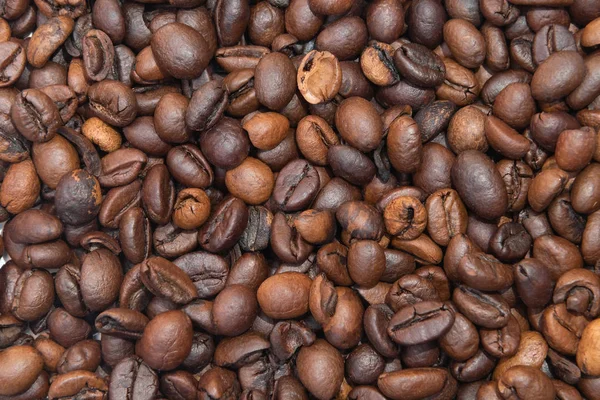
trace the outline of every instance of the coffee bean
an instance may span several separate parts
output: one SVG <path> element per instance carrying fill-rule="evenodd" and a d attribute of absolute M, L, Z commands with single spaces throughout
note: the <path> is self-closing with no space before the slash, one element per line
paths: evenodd
<path fill-rule="evenodd" d="M 0 12 L 0 221 L 5 222 L 0 245 L 8 258 L 0 270 L 0 365 L 0 398 L 250 399 L 285 398 L 414 399 L 595 398 L 599 383 L 594 331 L 600 311 L 599 171 L 600 153 L 600 57 L 594 52 L 600 43 L 600 8 L 591 0 L 376 0 L 369 2 L 318 0 L 213 1 L 169 0 L 167 7 L 103 0 L 94 3 L 10 0 Z"/>
<path fill-rule="evenodd" d="M 304 57 L 298 69 L 297 78 L 298 88 L 307 102 L 311 104 L 316 104 L 328 101 L 334 98 L 341 86 L 342 78 L 342 71 L 336 56 L 327 51 L 320 52 L 314 49 Z"/>
<path fill-rule="evenodd" d="M 431 302 L 425 301 L 412 306 L 406 306 L 401 309 L 391 318 L 388 328 L 388 333 L 394 342 L 404 345 L 411 345 L 420 344 L 438 338 L 448 331 L 454 322 L 454 312 L 441 302 Z"/>

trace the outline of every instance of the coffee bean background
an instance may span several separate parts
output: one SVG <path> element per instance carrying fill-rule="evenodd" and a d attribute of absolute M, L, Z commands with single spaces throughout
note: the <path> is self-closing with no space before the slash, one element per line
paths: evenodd
<path fill-rule="evenodd" d="M 556 400 L 600 400 L 600 2 L 596 0 L 12 0 L 3 1 L 0 14 L 0 399 L 339 400 Z"/>

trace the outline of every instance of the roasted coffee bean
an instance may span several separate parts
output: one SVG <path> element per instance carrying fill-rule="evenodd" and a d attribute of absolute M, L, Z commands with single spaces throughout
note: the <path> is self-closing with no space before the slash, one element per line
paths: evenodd
<path fill-rule="evenodd" d="M 359 97 L 351 97 L 341 102 L 337 109 L 335 119 L 335 124 L 342 138 L 353 147 L 361 151 L 366 152 L 372 151 L 378 146 L 383 134 L 383 129 L 381 120 L 375 108 L 367 101 Z"/>
<path fill-rule="evenodd" d="M 532 95 L 537 101 L 551 102 L 555 101 L 571 93 L 583 80 L 585 73 L 585 65 L 581 56 L 577 53 L 573 51 L 559 51 L 549 56 L 543 64 L 535 71 L 531 83 Z M 553 71 L 557 68 L 564 69 L 565 74 L 559 79 L 548 81 L 549 76 L 553 76 Z"/>
<path fill-rule="evenodd" d="M 448 381 L 453 379 L 446 370 L 439 368 L 415 368 L 385 373 L 379 376 L 377 384 L 379 388 L 385 396 L 395 400 L 404 399 L 413 399 L 424 398 L 437 395 L 444 391 Z"/>
<path fill-rule="evenodd" d="M 202 252 L 193 252 L 180 257 L 174 260 L 173 263 L 187 274 L 196 288 L 198 297 L 203 298 L 207 298 L 212 297 L 221 291 L 225 286 L 229 271 L 229 267 L 226 261 L 222 257 L 208 253 Z"/>
<path fill-rule="evenodd" d="M 462 153 L 458 156 L 456 162 L 452 168 L 452 181 L 461 197 L 465 202 L 468 208 L 472 209 L 478 216 L 488 219 L 493 219 L 502 215 L 506 210 L 508 201 L 506 193 L 506 189 L 500 175 L 494 166 L 492 161 L 480 152 L 470 150 Z M 472 196 L 477 192 L 477 198 Z"/>
<path fill-rule="evenodd" d="M 251 326 L 256 316 L 258 308 L 257 296 L 255 292 L 247 287 L 242 285 L 231 285 L 222 290 L 215 299 L 212 309 L 212 321 L 218 333 L 225 336 L 237 336 L 248 330 Z"/>
<path fill-rule="evenodd" d="M 180 310 L 166 312 L 158 315 L 147 324 L 144 330 L 141 338 L 136 345 L 136 353 L 152 368 L 162 370 L 170 370 L 176 368 L 188 355 L 191 349 L 193 332 L 190 319 Z"/>
<path fill-rule="evenodd" d="M 342 71 L 340 65 L 336 56 L 327 51 L 320 52 L 315 49 L 306 55 L 298 68 L 297 79 L 298 88 L 306 101 L 312 104 L 316 104 L 326 102 L 333 99 L 340 89 L 342 81 Z"/>
<path fill-rule="evenodd" d="M 492 329 L 501 328 L 507 324 L 510 317 L 510 313 L 508 305 L 499 295 L 485 293 L 478 290 L 472 289 L 466 286 L 460 286 L 455 289 L 452 298 L 458 309 L 462 313 L 474 323 L 483 327 Z"/>
<path fill-rule="evenodd" d="M 402 308 L 391 318 L 388 328 L 388 333 L 395 342 L 405 346 L 410 345 L 421 344 L 438 338 L 445 334 L 450 328 L 454 322 L 454 311 L 443 303 L 432 301 L 425 301 L 416 304 L 407 306 Z"/>
<path fill-rule="evenodd" d="M 254 86 L 257 98 L 261 104 L 272 110 L 281 110 L 293 97 L 296 87 L 294 84 L 294 79 L 296 71 L 292 62 L 288 57 L 283 54 L 278 52 L 273 52 L 262 57 L 256 66 L 254 74 Z"/>
<path fill-rule="evenodd" d="M 105 334 L 133 340 L 141 338 L 144 329 L 149 321 L 146 316 L 137 311 L 123 308 L 118 308 L 105 311 L 96 317 L 95 325 L 99 332 Z"/>
<path fill-rule="evenodd" d="M 367 3 L 348 0 L 211 0 L 169 0 L 162 5 L 99 0 L 88 6 L 84 1 L 7 0 L 0 12 L 0 218 L 5 223 L 0 242 L 7 259 L 0 268 L 0 398 L 217 399 L 453 399 L 596 398 L 600 386 L 596 320 L 600 314 L 600 180 L 600 79 L 600 7 L 592 0 L 375 0 Z"/>
<path fill-rule="evenodd" d="M 393 58 L 395 49 L 389 44 L 380 42 L 374 40 L 369 42 L 368 46 L 364 50 L 360 58 L 361 69 L 369 81 L 379 86 L 387 86 L 399 82 L 400 76 L 394 64 Z"/>
<path fill-rule="evenodd" d="M 466 68 L 477 68 L 482 64 L 485 58 L 486 46 L 484 37 L 477 29 L 474 25 L 467 21 L 462 19 L 451 19 L 444 24 L 443 31 L 444 40 L 450 51 L 457 61 Z"/>
<path fill-rule="evenodd" d="M 353 147 L 341 145 L 337 145 L 328 148 L 327 159 L 335 175 L 340 177 L 355 185 L 364 185 L 368 184 L 376 173 L 376 167 L 371 159 Z"/>
<path fill-rule="evenodd" d="M 127 397 L 145 399 L 149 399 L 155 396 L 158 390 L 159 381 L 156 373 L 145 363 L 140 358 L 135 356 L 124 358 L 114 366 L 111 376 L 109 387 L 109 399 L 115 399 L 121 396 L 127 398 Z"/>
<path fill-rule="evenodd" d="M 198 295 L 195 287 L 189 276 L 174 264 L 163 258 L 159 257 L 152 257 L 147 259 L 141 264 L 140 271 L 140 277 L 146 288 L 157 296 L 164 297 L 178 304 L 186 304 L 193 300 Z"/>
<path fill-rule="evenodd" d="M 442 43 L 443 39 L 443 26 L 447 19 L 447 14 L 441 2 L 429 0 L 418 0 L 408 11 L 407 19 L 408 31 L 408 35 L 411 41 L 424 45 L 429 48 L 432 49 Z"/>
<path fill-rule="evenodd" d="M 198 243 L 205 249 L 212 252 L 218 252 L 229 249 L 237 242 L 243 233 L 248 223 L 248 208 L 241 200 L 234 197 L 230 197 L 225 199 L 216 207 L 211 216 L 200 229 L 198 233 Z"/>
<path fill-rule="evenodd" d="M 22 135 L 29 140 L 37 142 L 44 142 L 53 138 L 56 134 L 58 128 L 63 124 L 58 109 L 50 97 L 44 93 L 36 89 L 26 89 L 17 96 L 14 103 L 11 108 L 11 115 L 14 125 Z"/>
<path fill-rule="evenodd" d="M 266 164 L 259 160 L 252 157 L 247 157 L 240 165 L 226 172 L 225 177 L 225 184 L 230 193 L 244 201 L 246 204 L 257 205 L 263 203 L 270 197 L 276 184 L 275 179 L 271 170 Z M 285 176 L 283 171 L 281 171 L 279 177 Z M 248 186 L 251 181 L 252 186 Z"/>
<path fill-rule="evenodd" d="M 102 197 L 99 181 L 85 170 L 78 169 L 64 175 L 57 184 L 55 197 L 56 205 L 56 214 L 64 223 L 72 225 L 81 225 L 86 223 L 95 218 L 99 214 Z"/>
<path fill-rule="evenodd" d="M 211 164 L 224 169 L 232 169 L 239 165 L 248 155 L 250 144 L 247 134 L 243 130 L 241 124 L 236 120 L 225 117 L 219 120 L 212 128 L 202 134 L 199 142 L 202 152 Z M 226 142 L 226 148 L 222 145 Z"/>
<path fill-rule="evenodd" d="M 318 339 L 312 346 L 302 348 L 299 353 L 297 358 L 298 372 L 298 376 L 303 385 L 314 395 L 318 398 L 328 398 L 335 396 L 344 377 L 344 363 L 339 351 L 322 339 Z"/>
<path fill-rule="evenodd" d="M 498 229 L 490 239 L 490 249 L 494 255 L 504 262 L 515 262 L 523 258 L 529 251 L 532 244 L 532 240 L 530 235 L 521 224 L 509 222 L 498 228 Z"/>
<path fill-rule="evenodd" d="M 89 87 L 88 93 L 89 101 L 89 112 L 96 116 L 107 123 L 119 127 L 123 127 L 129 125 L 135 118 L 137 111 L 137 103 L 136 98 L 132 90 L 123 84 L 116 81 L 104 80 Z"/>

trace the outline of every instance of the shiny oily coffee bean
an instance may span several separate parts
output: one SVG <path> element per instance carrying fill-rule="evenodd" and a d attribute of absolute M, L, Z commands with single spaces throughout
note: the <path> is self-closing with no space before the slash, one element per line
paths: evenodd
<path fill-rule="evenodd" d="M 391 318 L 388 328 L 388 333 L 395 342 L 405 346 L 418 344 L 437 339 L 448 331 L 454 322 L 454 311 L 442 302 L 436 302 L 426 301 L 402 308 Z"/>
<path fill-rule="evenodd" d="M 414 43 L 407 43 L 400 46 L 394 53 L 394 63 L 400 74 L 413 84 L 424 87 L 433 87 L 437 86 L 443 82 L 445 73 L 445 65 L 439 57 L 425 46 Z"/>

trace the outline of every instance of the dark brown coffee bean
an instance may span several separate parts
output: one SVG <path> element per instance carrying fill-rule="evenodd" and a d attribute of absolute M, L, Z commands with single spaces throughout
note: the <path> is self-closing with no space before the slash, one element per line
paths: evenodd
<path fill-rule="evenodd" d="M 282 53 L 275 52 L 266 55 L 260 59 L 255 69 L 254 86 L 257 98 L 261 104 L 272 110 L 281 110 L 292 98 L 295 92 L 294 78 L 296 75 L 296 70 L 290 59 Z"/>
<path fill-rule="evenodd" d="M 395 282 L 390 288 L 385 298 L 385 302 L 396 312 L 407 306 L 425 301 L 437 301 L 441 299 L 433 283 L 429 281 L 425 278 L 415 274 L 409 274 L 403 276 Z"/>
<path fill-rule="evenodd" d="M 202 252 L 194 252 L 183 255 L 172 262 L 187 274 L 196 288 L 197 294 L 199 298 L 208 298 L 212 297 L 221 291 L 224 287 L 228 278 L 229 268 L 228 264 L 222 257 L 208 253 Z"/>
<path fill-rule="evenodd" d="M 136 344 L 136 353 L 152 368 L 162 370 L 170 370 L 175 368 L 180 365 L 187 356 L 191 349 L 193 333 L 191 321 L 182 311 L 176 310 L 160 314 L 150 321 L 144 330 L 142 337 Z"/>
<path fill-rule="evenodd" d="M 114 366 L 111 376 L 109 387 L 109 399 L 115 399 L 121 397 L 126 397 L 145 399 L 150 399 L 155 396 L 158 390 L 159 381 L 155 372 L 145 363 L 139 357 L 133 356 L 124 358 L 119 363 Z"/>
<path fill-rule="evenodd" d="M 552 102 L 570 94 L 583 81 L 585 74 L 585 65 L 581 56 L 577 53 L 573 51 L 560 51 L 553 54 L 536 70 L 531 83 L 532 94 L 535 99 L 539 101 Z M 555 76 L 555 71 L 559 69 L 566 72 L 560 77 Z"/>
<path fill-rule="evenodd" d="M 212 309 L 212 320 L 218 334 L 226 336 L 237 336 L 248 330 L 251 326 L 257 314 L 258 306 L 256 293 L 247 287 L 242 285 L 231 285 L 222 290 L 215 299 Z"/>
<path fill-rule="evenodd" d="M 149 291 L 158 296 L 166 298 L 178 304 L 186 304 L 193 300 L 198 295 L 195 287 L 189 276 L 174 264 L 163 258 L 159 257 L 153 257 L 144 261 L 140 268 L 140 276 L 142 281 Z"/>
<path fill-rule="evenodd" d="M 476 327 L 461 313 L 455 312 L 455 319 L 452 326 L 439 340 L 440 347 L 452 358 L 457 361 L 465 361 L 474 356 L 478 349 L 480 340 Z"/>
<path fill-rule="evenodd" d="M 341 145 L 329 147 L 327 158 L 330 165 L 335 175 L 340 177 L 352 184 L 359 185 L 365 185 L 369 183 L 375 174 L 375 166 L 371 159 L 353 147 Z"/>
<path fill-rule="evenodd" d="M 506 210 L 508 201 L 505 188 L 501 178 L 490 159 L 481 153 L 476 151 L 466 151 L 459 155 L 455 164 L 452 169 L 452 180 L 459 193 L 467 206 L 471 209 L 478 215 L 484 218 L 491 219 L 501 216 Z M 485 207 L 482 207 L 485 202 Z"/>
<path fill-rule="evenodd" d="M 508 322 L 510 315 L 508 304 L 498 295 L 485 293 L 465 286 L 459 286 L 454 291 L 452 299 L 459 310 L 462 313 L 470 320 L 477 325 L 487 328 L 495 329 L 504 327 Z"/>
<path fill-rule="evenodd" d="M 34 141 L 44 142 L 53 138 L 56 134 L 57 129 L 63 124 L 58 109 L 50 97 L 38 90 L 34 89 L 27 89 L 19 94 L 16 98 L 11 110 L 11 116 L 14 123 L 19 132 L 29 140 Z"/>
<path fill-rule="evenodd" d="M 302 348 L 299 353 L 297 360 L 298 376 L 303 385 L 314 395 L 318 398 L 331 398 L 337 393 L 344 376 L 344 363 L 341 354 L 332 346 L 324 340 L 319 339 L 311 346 Z"/>
<path fill-rule="evenodd" d="M 437 339 L 448 331 L 454 322 L 454 312 L 443 303 L 439 302 L 435 302 L 425 301 L 411 306 L 407 306 L 399 310 L 390 320 L 388 329 L 388 333 L 395 342 L 404 345 L 414 345 Z"/>
<path fill-rule="evenodd" d="M 174 186 L 167 168 L 164 164 L 157 164 L 149 170 L 143 182 L 141 193 L 144 208 L 150 220 L 157 224 L 165 224 L 170 220 L 175 200 L 175 191 Z"/>
<path fill-rule="evenodd" d="M 97 317 L 96 316 L 95 325 L 99 332 L 104 334 L 116 336 L 125 339 L 130 339 L 135 340 L 141 338 L 144 329 L 149 321 L 146 316 L 137 311 L 123 308 L 106 310 Z"/>
<path fill-rule="evenodd" d="M 212 215 L 200 229 L 198 233 L 198 241 L 201 247 L 211 252 L 219 252 L 230 249 L 239 239 L 243 233 L 248 223 L 248 209 L 244 202 L 234 197 L 228 197 L 219 204 L 214 210 Z"/>
<path fill-rule="evenodd" d="M 308 0 L 291 0 L 285 12 L 285 27 L 287 32 L 294 36 L 299 40 L 303 41 L 307 41 L 316 35 L 323 23 L 324 17 L 313 12 L 310 7 Z"/>
<path fill-rule="evenodd" d="M 574 35 L 568 30 L 568 23 L 567 27 L 555 24 L 547 24 L 540 29 L 536 34 L 533 41 L 532 51 L 534 62 L 538 65 L 542 64 L 551 54 L 561 51 L 577 51 Z"/>
<path fill-rule="evenodd" d="M 486 48 L 485 40 L 483 36 L 474 25 L 467 21 L 462 19 L 452 19 L 444 24 L 443 33 L 445 42 L 455 59 L 463 66 L 469 68 L 477 68 L 482 64 L 485 58 Z"/>
<path fill-rule="evenodd" d="M 229 2 L 225 1 L 218 1 L 215 5 L 214 9 L 216 30 L 218 39 L 221 46 L 231 46 L 237 44 L 246 29 L 250 15 L 250 7 L 246 2 L 240 1 Z"/>
<path fill-rule="evenodd" d="M 200 147 L 203 153 L 211 164 L 224 169 L 232 169 L 239 165 L 247 156 L 249 152 L 250 144 L 247 134 L 243 130 L 241 124 L 236 120 L 225 117 L 220 119 L 218 123 L 200 136 Z M 223 143 L 228 144 L 223 147 Z"/>
<path fill-rule="evenodd" d="M 445 66 L 441 59 L 434 53 L 426 47 L 421 45 L 408 43 L 400 46 L 394 53 L 394 63 L 397 68 L 399 73 L 413 84 L 426 87 L 435 87 L 442 83 L 445 73 Z"/>
<path fill-rule="evenodd" d="M 16 317 L 24 321 L 33 321 L 42 317 L 50 311 L 54 298 L 54 290 L 49 273 L 43 270 L 26 270 L 21 275 L 15 284 L 11 313 Z"/>
<path fill-rule="evenodd" d="M 366 44 L 368 37 L 367 27 L 364 21 L 359 17 L 348 16 L 340 19 L 326 26 L 316 39 L 315 44 L 316 49 L 323 51 L 329 51 L 341 61 L 350 60 L 357 58 Z"/>
<path fill-rule="evenodd" d="M 447 371 L 441 368 L 415 368 L 381 374 L 378 379 L 377 385 L 384 395 L 392 399 L 397 400 L 407 398 L 413 399 L 430 397 L 442 392 L 449 379 L 452 380 Z"/>
<path fill-rule="evenodd" d="M 189 187 L 200 188 L 206 188 L 212 184 L 213 178 L 213 172 L 212 168 L 200 150 L 195 146 L 191 144 L 184 145 L 175 147 L 168 151 L 166 162 L 169 171 L 175 180 Z"/>
<path fill-rule="evenodd" d="M 106 78 L 113 65 L 115 53 L 112 41 L 106 33 L 101 30 L 91 29 L 82 39 L 82 52 L 85 71 L 88 78 L 94 81 L 101 81 Z"/>
<path fill-rule="evenodd" d="M 87 307 L 93 311 L 101 311 L 105 309 L 118 298 L 120 286 L 123 279 L 123 273 L 121 264 L 118 258 L 110 251 L 106 249 L 99 249 L 86 254 L 82 261 L 80 283 L 82 299 Z M 105 282 L 100 286 L 98 282 Z"/>
<path fill-rule="evenodd" d="M 130 88 L 119 82 L 115 81 L 106 80 L 97 83 L 91 86 L 88 91 L 89 103 L 89 109 L 91 113 L 101 119 L 105 122 L 114 126 L 121 127 L 129 125 L 135 118 L 137 111 L 137 104 L 136 97 Z"/>
<path fill-rule="evenodd" d="M 419 0 L 409 8 L 407 15 L 408 34 L 411 41 L 424 45 L 429 48 L 432 49 L 442 43 L 443 39 L 443 26 L 447 19 L 447 15 L 442 3 L 434 0 Z"/>

